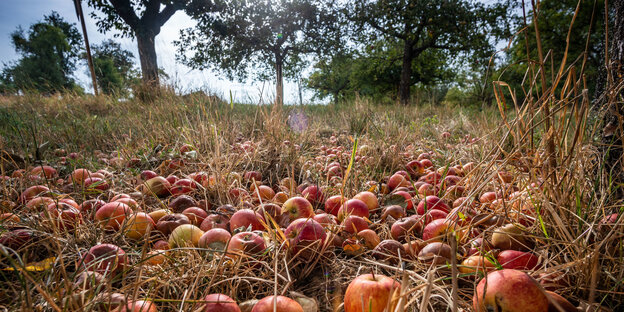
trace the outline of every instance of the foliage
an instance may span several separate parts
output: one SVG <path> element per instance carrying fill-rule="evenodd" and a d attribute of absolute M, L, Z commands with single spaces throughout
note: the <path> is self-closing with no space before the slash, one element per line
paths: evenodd
<path fill-rule="evenodd" d="M 265 80 L 275 76 L 275 68 L 277 64 L 284 66 L 284 77 L 293 78 L 304 68 L 305 62 L 304 56 L 311 53 L 323 53 L 336 36 L 330 34 L 338 31 L 337 19 L 328 5 L 316 0 L 279 0 L 247 1 L 243 0 L 229 1 L 219 0 L 214 3 L 213 12 L 206 12 L 204 8 L 194 8 L 186 11 L 198 22 L 197 27 L 184 30 L 180 39 L 175 42 L 180 52 L 178 59 L 189 66 L 196 69 L 211 68 L 221 71 L 230 79 L 245 81 L 253 68 L 256 74 L 252 79 Z"/>
<path fill-rule="evenodd" d="M 579 74 L 583 64 L 583 58 L 587 57 L 584 72 L 588 89 L 593 94 L 599 70 L 603 61 L 604 41 L 604 0 L 590 1 L 562 0 L 542 0 L 538 13 L 538 28 L 544 53 L 549 52 L 546 69 L 546 77 L 551 77 L 553 68 L 557 72 L 566 52 L 566 47 L 568 43 L 566 67 L 574 64 Z M 528 23 L 523 33 L 516 36 L 511 49 L 508 53 L 508 61 L 510 65 L 502 79 L 512 85 L 516 91 L 519 98 L 524 98 L 524 93 L 521 89 L 521 84 L 528 67 L 527 60 L 529 58 L 534 61 L 538 60 L 535 30 L 532 11 L 528 10 L 527 15 Z M 570 27 L 578 5 L 578 13 L 571 28 Z M 567 36 L 569 29 L 571 34 L 568 42 Z M 549 63 L 553 60 L 552 67 Z M 587 54 L 584 53 L 587 46 Z"/>
<path fill-rule="evenodd" d="M 367 0 L 357 2 L 353 4 L 346 4 L 344 10 L 355 29 L 357 35 L 354 39 L 363 44 L 369 44 L 382 39 L 400 42 L 401 70 L 401 80 L 397 82 L 402 102 L 406 103 L 409 96 L 409 87 L 420 82 L 424 78 L 417 72 L 412 72 L 412 62 L 418 59 L 420 55 L 429 50 L 440 50 L 445 52 L 450 59 L 455 59 L 460 56 L 469 56 L 479 58 L 490 56 L 493 52 L 492 40 L 508 35 L 510 10 L 511 4 L 507 2 L 496 2 L 491 5 L 470 1 L 448 1 L 444 0 L 428 1 L 406 0 Z"/>
<path fill-rule="evenodd" d="M 0 80 L 0 92 L 5 93 L 25 92 L 36 91 L 48 94 L 72 90 L 77 92 L 80 88 L 72 76 L 80 55 L 82 38 L 74 25 L 67 22 L 55 11 L 45 17 L 43 21 L 32 24 L 26 33 L 20 27 L 11 34 L 11 41 L 16 51 L 22 56 L 16 63 L 5 65 Z"/>
<path fill-rule="evenodd" d="M 331 95 L 334 102 L 347 98 L 352 98 L 356 94 L 373 98 L 378 100 L 385 97 L 395 98 L 397 90 L 397 83 L 400 79 L 401 70 L 402 50 L 401 43 L 397 40 L 380 40 L 363 48 L 350 53 L 344 53 L 321 59 L 314 66 L 314 71 L 307 80 L 308 86 L 314 90 L 316 97 L 323 99 Z M 412 71 L 416 82 L 423 87 L 448 82 L 454 75 L 447 65 L 451 62 L 448 58 L 448 54 L 439 50 L 426 50 L 412 62 Z"/>
<path fill-rule="evenodd" d="M 136 82 L 136 77 L 137 73 L 134 69 L 134 55 L 129 51 L 122 48 L 119 43 L 109 39 L 98 45 L 93 46 L 93 58 L 97 81 L 99 86 L 105 94 L 122 96 L 126 95 L 131 85 Z"/>

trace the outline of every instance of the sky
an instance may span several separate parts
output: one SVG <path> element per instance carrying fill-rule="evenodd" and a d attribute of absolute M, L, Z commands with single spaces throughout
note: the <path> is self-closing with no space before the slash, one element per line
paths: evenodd
<path fill-rule="evenodd" d="M 235 101 L 250 103 L 260 103 L 260 93 L 264 103 L 270 102 L 274 97 L 274 82 L 258 82 L 250 81 L 243 83 L 232 81 L 210 70 L 193 70 L 176 61 L 176 49 L 172 42 L 179 38 L 179 30 L 194 26 L 195 22 L 183 12 L 179 11 L 167 21 L 156 38 L 156 47 L 159 65 L 171 76 L 171 81 L 182 93 L 197 90 L 209 90 L 228 100 L 231 91 Z M 56 11 L 68 22 L 74 23 L 80 31 L 80 25 L 71 0 L 0 0 L 0 65 L 19 59 L 10 41 L 10 34 L 20 26 L 26 30 L 31 24 L 41 20 L 52 11 Z M 103 34 L 98 31 L 94 19 L 89 16 L 93 9 L 87 6 L 83 0 L 83 7 L 88 35 L 91 45 L 100 43 L 106 39 L 113 39 L 121 44 L 123 48 L 133 52 L 138 68 L 139 64 L 136 42 L 128 38 L 113 38 L 114 31 Z M 290 104 L 299 103 L 298 88 L 296 83 L 285 81 L 285 103 Z M 87 73 L 86 62 L 77 71 L 75 75 L 79 82 L 87 92 L 92 92 L 90 78 Z M 310 91 L 304 91 L 303 102 L 309 102 L 312 95 Z"/>

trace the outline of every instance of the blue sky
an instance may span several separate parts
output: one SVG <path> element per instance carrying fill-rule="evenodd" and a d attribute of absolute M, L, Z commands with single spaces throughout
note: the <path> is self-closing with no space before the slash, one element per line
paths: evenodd
<path fill-rule="evenodd" d="M 177 12 L 163 27 L 156 40 L 159 66 L 164 68 L 171 77 L 172 82 L 182 91 L 205 89 L 215 92 L 225 98 L 229 98 L 229 91 L 233 93 L 235 100 L 258 103 L 261 90 L 264 95 L 264 102 L 268 101 L 267 94 L 271 99 L 274 94 L 274 85 L 270 82 L 265 83 L 257 82 L 241 83 L 230 81 L 209 70 L 199 71 L 190 69 L 175 61 L 176 50 L 172 42 L 178 38 L 179 30 L 184 28 L 193 26 L 194 22 L 183 12 Z M 25 30 L 31 24 L 42 19 L 46 15 L 53 11 L 57 11 L 63 18 L 79 27 L 72 0 L 0 0 L 0 44 L 0 64 L 12 61 L 18 58 L 10 41 L 10 35 L 20 24 Z M 94 20 L 88 15 L 92 11 L 83 0 L 83 9 L 86 16 L 87 28 L 91 44 L 97 44 L 108 38 L 112 38 L 121 43 L 122 47 L 133 52 L 138 66 L 138 55 L 136 44 L 133 40 L 125 38 L 113 38 L 113 32 L 103 34 L 98 32 Z M 297 88 L 295 83 L 285 82 L 285 102 L 290 103 L 298 103 Z M 78 69 L 75 76 L 88 92 L 92 92 L 89 79 L 85 65 Z M 304 103 L 310 96 L 310 92 L 305 92 Z"/>

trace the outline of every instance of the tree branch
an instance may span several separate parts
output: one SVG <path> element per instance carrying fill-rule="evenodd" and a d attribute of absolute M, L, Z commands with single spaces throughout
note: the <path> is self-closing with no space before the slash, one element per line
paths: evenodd
<path fill-rule="evenodd" d="M 383 28 L 372 19 L 371 19 L 367 21 L 370 26 L 376 29 L 381 32 L 391 36 L 405 40 L 407 35 L 399 33 L 395 31 Z"/>
<path fill-rule="evenodd" d="M 115 11 L 124 21 L 131 29 L 135 30 L 139 25 L 139 19 L 134 11 L 130 2 L 130 0 L 109 0 Z"/>
<path fill-rule="evenodd" d="M 174 3 L 170 3 L 158 14 L 158 18 L 157 21 L 159 25 L 160 26 L 164 25 L 168 19 L 170 19 L 173 14 L 180 9 L 180 6 Z"/>

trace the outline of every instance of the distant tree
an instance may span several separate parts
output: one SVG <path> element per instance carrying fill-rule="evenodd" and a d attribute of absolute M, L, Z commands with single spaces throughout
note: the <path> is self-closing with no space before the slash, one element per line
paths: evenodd
<path fill-rule="evenodd" d="M 229 79 L 245 80 L 253 67 L 257 75 L 253 78 L 264 80 L 274 76 L 276 83 L 276 103 L 283 104 L 283 77 L 294 78 L 305 63 L 304 56 L 311 53 L 320 53 L 340 36 L 335 35 L 339 30 L 338 20 L 331 7 L 318 0 L 265 0 L 255 1 L 235 0 L 231 1 L 216 0 L 208 13 L 205 8 L 195 7 L 186 11 L 198 22 L 196 27 L 184 30 L 181 37 L 176 43 L 179 50 L 178 59 L 194 69 L 213 68 L 224 72 Z"/>
<path fill-rule="evenodd" d="M 538 18 L 538 26 L 543 51 L 549 51 L 548 64 L 551 58 L 554 62 L 552 68 L 558 70 L 561 62 L 566 54 L 566 66 L 573 64 L 579 73 L 586 57 L 586 61 L 583 70 L 590 94 L 594 94 L 600 68 L 604 66 L 604 11 L 605 7 L 604 0 L 590 1 L 562 0 L 542 0 L 539 5 Z M 520 84 L 528 67 L 528 60 L 538 60 L 535 30 L 532 13 L 527 7 L 527 26 L 525 31 L 516 36 L 512 46 L 508 53 L 508 62 L 510 66 L 502 79 L 511 84 L 517 91 L 520 100 L 525 96 L 520 89 Z M 548 72 L 546 76 L 551 76 L 550 65 L 546 68 Z M 577 7 L 578 6 L 578 12 L 570 29 Z M 519 20 L 519 24 L 523 24 L 524 20 Z M 566 40 L 569 32 L 570 38 Z"/>
<path fill-rule="evenodd" d="M 0 92 L 7 93 L 36 91 L 48 94 L 72 90 L 77 91 L 81 89 L 76 83 L 72 75 L 75 69 L 81 50 L 81 38 L 80 34 L 74 25 L 67 22 L 55 12 L 45 16 L 43 21 L 31 25 L 26 33 L 20 27 L 11 34 L 11 41 L 16 51 L 21 57 L 17 62 L 5 66 L 0 77 Z"/>
<path fill-rule="evenodd" d="M 119 43 L 109 39 L 98 45 L 93 46 L 93 57 L 97 83 L 105 94 L 122 96 L 126 95 L 134 78 L 134 62 L 133 60 L 134 56 L 130 51 L 123 49 Z"/>
<path fill-rule="evenodd" d="M 100 11 L 104 15 L 99 15 L 94 12 L 90 15 L 97 19 L 97 25 L 100 31 L 105 32 L 115 29 L 121 31 L 122 36 L 136 38 L 137 41 L 143 81 L 146 85 L 159 85 L 159 71 L 155 46 L 155 38 L 160 32 L 162 27 L 170 18 L 177 11 L 185 8 L 190 0 L 88 0 L 88 5 Z"/>
<path fill-rule="evenodd" d="M 358 32 L 362 34 L 361 41 L 368 42 L 373 42 L 381 36 L 388 39 L 397 40 L 402 43 L 401 62 L 401 70 L 398 91 L 401 104 L 408 104 L 410 97 L 410 87 L 419 81 L 414 75 L 412 63 L 423 53 L 428 50 L 442 50 L 454 57 L 460 54 L 477 53 L 481 54 L 493 52 L 492 39 L 507 33 L 509 7 L 508 3 L 497 2 L 489 6 L 478 2 L 466 0 L 453 1 L 443 0 L 364 0 L 346 4 L 345 9 L 349 18 L 354 24 Z"/>
<path fill-rule="evenodd" d="M 402 46 L 400 41 L 390 38 L 379 40 L 367 46 L 356 49 L 350 53 L 345 53 L 320 59 L 314 66 L 314 70 L 307 80 L 308 87 L 314 90 L 318 98 L 333 97 L 334 102 L 347 98 L 353 97 L 356 93 L 360 95 L 375 98 L 387 97 L 394 98 L 397 92 L 402 70 Z M 453 73 L 448 65 L 450 61 L 447 54 L 439 50 L 426 50 L 411 62 L 411 69 L 413 80 L 423 86 L 428 86 L 448 82 L 453 78 Z"/>

